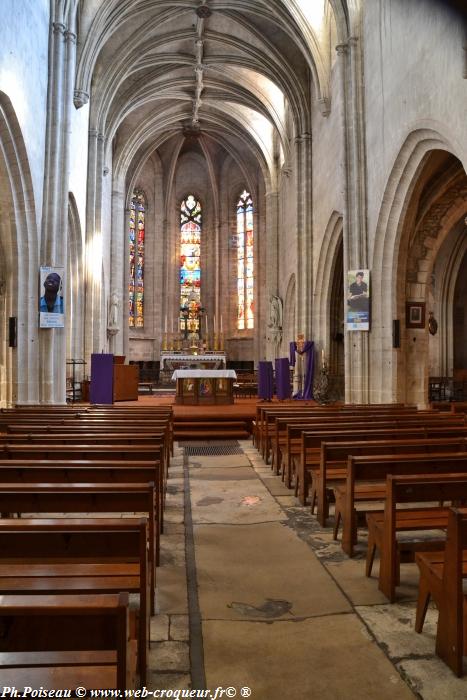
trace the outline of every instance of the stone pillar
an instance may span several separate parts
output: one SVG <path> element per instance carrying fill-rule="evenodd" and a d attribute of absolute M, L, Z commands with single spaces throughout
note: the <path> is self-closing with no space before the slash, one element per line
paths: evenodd
<path fill-rule="evenodd" d="M 95 128 L 91 128 L 89 132 L 87 208 L 86 226 L 85 305 L 85 359 L 90 364 L 90 357 L 93 352 L 100 352 L 107 345 L 105 335 L 106 319 L 101 318 L 102 308 L 101 304 L 102 260 L 102 236 L 101 225 L 102 191 L 104 137 Z"/>
<path fill-rule="evenodd" d="M 344 298 L 346 298 L 347 282 L 347 270 L 368 267 L 366 204 L 365 140 L 364 131 L 363 82 L 361 47 L 358 38 L 351 37 L 347 43 L 336 47 L 338 57 L 343 99 L 343 121 L 342 125 L 343 143 L 343 161 L 345 190 L 343 226 L 344 270 Z M 364 331 L 347 331 L 345 335 L 345 402 L 367 403 L 370 399 L 369 390 L 369 333 Z"/>
<path fill-rule="evenodd" d="M 306 339 L 311 339 L 312 297 L 313 280 L 312 275 L 313 248 L 312 233 L 312 165 L 311 161 L 312 155 L 312 138 L 310 133 L 304 133 L 296 138 L 295 143 L 296 152 L 297 184 L 297 263 L 296 292 L 297 296 L 296 315 L 296 327 L 293 332 L 304 332 Z"/>
<path fill-rule="evenodd" d="M 53 22 L 51 29 L 48 95 L 45 168 L 40 262 L 44 265 L 61 266 L 67 271 L 68 206 L 70 123 L 70 109 L 72 101 L 76 45 L 76 35 L 61 22 Z M 40 400 L 44 403 L 64 403 L 66 398 L 66 330 L 62 329 L 41 329 L 39 338 L 40 358 Z M 65 276 L 65 284 L 69 283 Z"/>
<path fill-rule="evenodd" d="M 115 291 L 119 299 L 118 327 L 119 331 L 109 338 L 109 349 L 116 354 L 127 355 L 128 347 L 128 305 L 127 282 L 129 276 L 128 245 L 128 238 L 127 231 L 129 216 L 129 212 L 125 207 L 125 194 L 121 183 L 115 183 L 112 193 L 111 234 L 111 257 L 110 294 Z"/>
<path fill-rule="evenodd" d="M 257 326 L 256 338 L 260 334 L 266 335 L 267 342 L 266 349 L 266 358 L 272 362 L 275 358 L 275 348 L 270 336 L 271 330 L 268 326 L 269 322 L 269 301 L 271 296 L 277 296 L 279 291 L 278 230 L 278 217 L 279 195 L 277 190 L 268 190 L 265 196 L 265 226 L 266 230 L 265 263 L 265 284 L 263 288 L 266 297 L 263 306 L 265 310 L 262 327 L 259 327 L 260 318 L 254 319 Z M 260 308 L 260 290 L 256 284 L 255 289 L 255 299 L 257 312 Z M 255 253 L 258 257 L 256 263 L 258 269 L 263 263 L 259 257 L 259 247 L 255 245 Z M 255 223 L 255 240 L 259 239 L 258 233 L 259 229 L 256 216 Z M 255 352 L 255 357 L 259 356 Z"/>

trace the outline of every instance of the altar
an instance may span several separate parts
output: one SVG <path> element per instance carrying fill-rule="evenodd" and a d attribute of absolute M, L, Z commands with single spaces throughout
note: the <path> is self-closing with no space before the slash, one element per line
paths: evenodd
<path fill-rule="evenodd" d="M 174 371 L 172 378 L 176 383 L 176 394 L 175 403 L 185 405 L 209 405 L 234 404 L 233 389 L 233 384 L 236 379 L 236 374 L 234 370 L 221 370 L 195 369 L 181 370 L 179 369 Z"/>
<path fill-rule="evenodd" d="M 226 352 L 214 352 L 200 353 L 195 355 L 190 353 L 171 351 L 167 352 L 161 351 L 160 358 L 160 367 L 161 371 L 165 370 L 169 370 L 173 371 L 179 369 L 225 369 L 226 365 Z"/>

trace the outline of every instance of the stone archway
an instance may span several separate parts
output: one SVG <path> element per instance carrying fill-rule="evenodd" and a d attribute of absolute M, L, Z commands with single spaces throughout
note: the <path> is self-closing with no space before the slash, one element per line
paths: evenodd
<path fill-rule="evenodd" d="M 3 263 L 0 273 L 1 337 L 0 362 L 0 404 L 37 403 L 39 394 L 38 371 L 38 240 L 32 181 L 27 154 L 20 126 L 10 99 L 5 93 L 0 92 L 0 247 Z M 8 317 L 17 318 L 17 342 L 14 348 L 8 347 Z"/>
<path fill-rule="evenodd" d="M 427 329 L 405 329 L 405 300 L 426 302 L 427 283 L 438 249 L 447 234 L 461 217 L 460 209 L 465 209 L 465 199 L 463 193 L 443 200 L 447 188 L 455 185 L 456 178 L 466 175 L 462 166 L 453 154 L 463 153 L 461 145 L 448 135 L 423 125 L 408 135 L 396 159 L 388 180 L 375 232 L 375 241 L 370 266 L 372 270 L 372 328 L 370 350 L 370 398 L 375 402 L 409 401 L 426 406 L 428 395 L 428 378 Z M 399 319 L 401 327 L 401 348 L 393 348 L 393 319 Z M 428 244 L 419 249 L 420 238 L 418 234 L 426 224 L 427 230 L 421 240 Z"/>
<path fill-rule="evenodd" d="M 458 249 L 460 225 L 464 217 L 467 199 L 467 176 L 459 160 L 447 151 L 433 150 L 426 156 L 410 201 L 404 227 L 404 244 L 401 248 L 399 262 L 399 309 L 406 301 L 425 304 L 426 322 L 423 328 L 404 328 L 402 335 L 402 360 L 398 368 L 398 393 L 408 402 L 422 406 L 428 403 L 428 380 L 430 372 L 439 376 L 448 372 L 448 363 L 452 369 L 452 349 L 450 358 L 439 353 L 439 343 L 445 347 L 449 347 L 448 337 L 452 337 L 453 293 L 449 291 L 451 285 L 446 278 L 447 274 L 453 275 L 452 250 Z M 439 339 L 434 341 L 429 334 L 427 322 L 430 311 L 434 313 L 439 309 L 445 309 Z M 443 247 L 449 252 L 443 254 Z"/>

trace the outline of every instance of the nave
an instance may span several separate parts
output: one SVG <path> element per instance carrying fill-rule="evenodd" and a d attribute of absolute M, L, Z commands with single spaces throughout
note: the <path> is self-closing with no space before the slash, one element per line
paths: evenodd
<path fill-rule="evenodd" d="M 420 697 L 427 699 L 465 698 L 467 679 L 457 679 L 434 652 L 437 612 L 433 606 L 429 609 L 422 636 L 414 632 L 418 577 L 415 564 L 406 564 L 397 603 L 391 605 L 377 587 L 378 562 L 370 579 L 365 578 L 365 529 L 360 529 L 358 555 L 350 560 L 333 538 L 331 527 L 323 528 L 271 471 L 250 441 L 239 441 L 240 451 L 228 443 L 212 442 L 208 446 L 237 454 L 213 455 L 190 455 L 201 443 L 180 444 L 175 450 L 167 504 L 167 550 L 162 537 L 162 562 L 158 577 L 159 610 L 154 623 L 151 681 L 154 688 L 205 687 L 214 691 L 218 686 L 251 687 L 251 698 L 274 700 L 284 698 L 403 698 Z M 171 630 L 188 610 L 190 637 L 184 648 Z M 186 559 L 181 552 L 181 530 L 186 536 Z"/>
<path fill-rule="evenodd" d="M 174 693 L 211 692 L 213 697 L 299 698 L 303 696 L 333 698 L 382 697 L 463 698 L 467 681 L 462 676 L 464 582 L 467 547 L 466 510 L 457 506 L 467 499 L 465 406 L 453 403 L 451 411 L 424 411 L 408 406 L 318 406 L 313 402 L 257 402 L 252 440 L 172 440 L 176 423 L 171 405 L 117 406 L 26 407 L 0 410 L 0 588 L 1 594 L 0 685 L 21 687 L 26 681 L 34 688 L 70 688 L 165 691 L 160 697 L 178 697 Z M 453 639 L 459 633 L 459 653 L 454 657 L 443 639 Z"/>

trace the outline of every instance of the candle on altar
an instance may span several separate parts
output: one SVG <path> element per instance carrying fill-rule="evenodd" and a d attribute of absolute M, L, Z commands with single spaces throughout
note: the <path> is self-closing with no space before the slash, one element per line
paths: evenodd
<path fill-rule="evenodd" d="M 216 316 L 214 313 L 213 322 L 213 332 L 215 335 L 216 331 Z"/>
<path fill-rule="evenodd" d="M 322 348 L 322 355 L 321 353 L 322 364 L 324 367 L 325 363 L 325 357 L 324 348 Z"/>
<path fill-rule="evenodd" d="M 206 312 L 205 319 L 205 324 L 206 334 L 206 338 L 207 340 L 208 332 L 208 315 Z"/>
<path fill-rule="evenodd" d="M 167 315 L 165 315 L 165 323 L 164 332 L 167 333 Z"/>
<path fill-rule="evenodd" d="M 223 331 L 223 318 L 221 314 L 220 319 L 220 332 L 222 335 Z"/>

